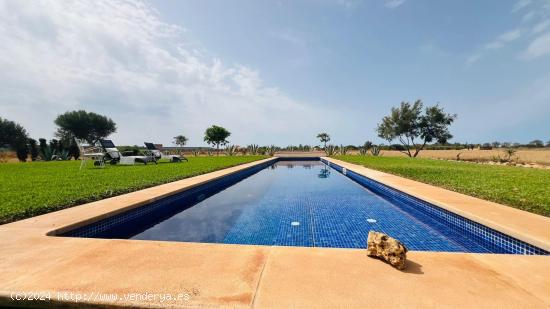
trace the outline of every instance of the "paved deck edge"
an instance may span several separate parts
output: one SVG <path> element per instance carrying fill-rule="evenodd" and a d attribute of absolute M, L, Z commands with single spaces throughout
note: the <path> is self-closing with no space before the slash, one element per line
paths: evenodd
<path fill-rule="evenodd" d="M 325 160 L 344 167 L 347 169 L 392 188 L 396 189 L 414 197 L 478 223 L 542 249 L 550 252 L 550 242 L 540 238 L 549 239 L 550 227 L 550 218 L 520 210 L 512 207 L 481 199 L 411 179 L 373 169 L 360 165 L 328 157 L 321 157 Z M 458 202 L 454 203 L 444 202 L 436 197 L 418 193 L 405 186 L 388 181 L 387 178 L 395 180 L 405 180 L 408 182 L 412 182 L 424 188 L 437 190 L 437 194 L 444 194 L 458 200 L 467 199 L 478 202 L 480 204 L 486 204 L 490 207 L 494 207 L 493 211 L 504 211 L 514 213 L 514 221 L 519 217 L 524 217 L 527 222 L 534 220 L 539 220 L 548 227 L 545 234 L 536 234 L 510 227 L 510 222 L 497 221 L 486 216 L 466 209 Z"/>

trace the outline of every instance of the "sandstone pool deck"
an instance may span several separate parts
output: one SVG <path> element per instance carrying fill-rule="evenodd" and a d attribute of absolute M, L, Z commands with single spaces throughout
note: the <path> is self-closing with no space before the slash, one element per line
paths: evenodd
<path fill-rule="evenodd" d="M 315 308 L 422 307 L 525 308 L 550 308 L 550 256 L 424 252 L 414 251 L 408 253 L 408 269 L 399 271 L 378 260 L 366 257 L 365 250 L 345 249 L 234 245 L 130 240 L 92 239 L 48 236 L 106 217 L 271 159 L 267 159 L 87 204 L 0 226 L 0 305 L 17 306 L 87 306 L 225 308 Z M 550 250 L 550 219 L 399 177 L 328 158 L 332 162 L 445 208 L 546 249 Z M 14 300 L 30 294 L 50 297 L 52 301 Z"/>

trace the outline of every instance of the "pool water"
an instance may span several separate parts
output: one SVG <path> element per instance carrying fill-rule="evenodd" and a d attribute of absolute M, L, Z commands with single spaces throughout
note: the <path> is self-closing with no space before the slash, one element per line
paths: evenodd
<path fill-rule="evenodd" d="M 368 233 L 372 230 L 382 232 L 400 240 L 411 250 L 466 252 L 507 253 L 507 250 L 488 240 L 451 226 L 437 218 L 396 201 L 373 192 L 319 160 L 278 161 L 243 179 L 239 179 L 229 186 L 220 188 L 210 193 L 196 193 L 194 199 L 186 198 L 177 199 L 168 205 L 171 210 L 162 214 L 148 213 L 131 222 L 115 225 L 91 237 L 214 243 L 320 247 L 365 248 Z"/>

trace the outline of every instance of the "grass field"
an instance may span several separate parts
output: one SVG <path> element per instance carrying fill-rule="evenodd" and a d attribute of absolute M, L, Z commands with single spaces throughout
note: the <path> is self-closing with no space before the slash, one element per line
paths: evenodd
<path fill-rule="evenodd" d="M 337 156 L 336 158 L 341 160 L 412 179 L 442 187 L 469 195 L 504 204 L 517 208 L 550 217 L 550 170 L 503 166 L 493 166 L 464 162 L 457 162 L 417 158 L 415 159 L 395 157 L 351 156 Z"/>
<path fill-rule="evenodd" d="M 205 173 L 224 168 L 265 158 L 261 156 L 243 156 L 233 157 L 222 156 L 218 157 L 190 157 L 189 162 L 177 163 L 165 163 L 129 166 L 107 166 L 103 169 L 88 167 L 79 171 L 80 161 L 13 163 L 0 164 L 0 224 L 45 213 L 64 208 L 117 195 L 124 193 Z"/>

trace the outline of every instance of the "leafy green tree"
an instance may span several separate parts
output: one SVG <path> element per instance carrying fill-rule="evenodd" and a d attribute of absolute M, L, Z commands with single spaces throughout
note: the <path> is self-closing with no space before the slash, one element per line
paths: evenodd
<path fill-rule="evenodd" d="M 187 144 L 188 138 L 183 135 L 179 135 L 174 137 L 174 144 L 180 147 L 182 147 Z"/>
<path fill-rule="evenodd" d="M 70 111 L 57 116 L 54 123 L 59 127 L 56 134 L 61 140 L 70 140 L 75 137 L 86 140 L 89 144 L 94 145 L 98 140 L 106 137 L 116 132 L 116 125 L 113 120 L 105 116 L 91 112 L 87 112 L 83 110 L 76 111 Z"/>
<path fill-rule="evenodd" d="M 544 147 L 544 142 L 543 144 L 542 140 L 534 140 L 530 142 L 529 142 L 528 146 L 530 147 L 534 147 L 538 148 L 540 147 Z"/>
<path fill-rule="evenodd" d="M 403 146 L 405 150 L 401 151 L 411 157 L 416 157 L 424 148 L 426 144 L 435 141 L 441 144 L 445 144 L 452 136 L 449 131 L 449 127 L 456 118 L 456 115 L 447 114 L 437 105 L 426 108 L 424 114 L 422 114 L 423 104 L 421 100 L 417 100 L 413 105 L 408 102 L 401 102 L 400 106 L 396 108 L 392 108 L 390 115 L 383 118 L 377 129 L 378 136 L 390 141 L 397 139 Z"/>
<path fill-rule="evenodd" d="M 227 139 L 231 134 L 229 131 L 222 127 L 220 126 L 214 125 L 208 128 L 207 128 L 205 132 L 204 141 L 216 147 L 217 151 L 217 155 L 219 155 L 219 148 L 221 145 L 225 145 L 228 143 Z"/>
<path fill-rule="evenodd" d="M 28 149 L 27 145 L 28 137 L 26 130 L 19 124 L 0 117 L 0 147 L 7 147 L 11 148 L 15 150 L 18 158 L 22 162 L 26 162 L 28 155 Z"/>
<path fill-rule="evenodd" d="M 329 134 L 324 132 L 317 134 L 317 138 L 321 141 L 320 142 L 324 143 L 324 148 L 326 148 L 326 143 L 330 141 L 331 140 Z"/>

